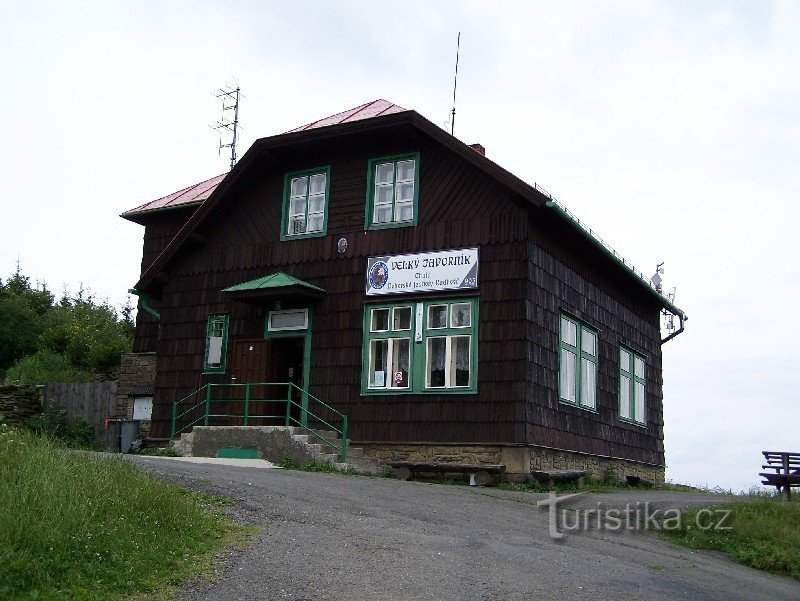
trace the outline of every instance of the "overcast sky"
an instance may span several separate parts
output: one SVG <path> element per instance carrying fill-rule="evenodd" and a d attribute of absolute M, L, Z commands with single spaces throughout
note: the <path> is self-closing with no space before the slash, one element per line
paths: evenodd
<path fill-rule="evenodd" d="M 143 2 L 24 2 L 0 0 L 0 27 L 2 216 L 0 278 L 13 272 L 18 257 L 24 272 L 57 292 L 83 284 L 120 305 L 139 276 L 143 228 L 117 217 L 126 210 L 227 170 L 228 158 L 217 153 L 218 135 L 208 127 L 222 115 L 214 89 L 237 84 L 242 87 L 240 157 L 253 141 L 378 98 L 388 99 L 444 126 L 451 106 L 456 35 L 462 31 L 455 135 L 465 143 L 482 142 L 489 157 L 527 181 L 544 186 L 649 276 L 663 260 L 665 288 L 677 287 L 676 303 L 690 315 L 685 333 L 664 346 L 664 406 L 668 480 L 743 489 L 757 483 L 763 449 L 800 451 L 797 350 L 800 339 L 798 241 L 800 163 L 800 2 L 611 1 L 607 2 Z"/>

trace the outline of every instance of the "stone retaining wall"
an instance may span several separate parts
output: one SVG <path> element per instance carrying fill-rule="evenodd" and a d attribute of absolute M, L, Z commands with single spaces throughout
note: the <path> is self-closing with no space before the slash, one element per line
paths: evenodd
<path fill-rule="evenodd" d="M 135 396 L 152 396 L 152 388 L 155 379 L 156 357 L 155 353 L 126 353 L 121 356 L 117 389 L 117 399 L 115 415 L 113 417 L 121 419 L 131 419 L 133 408 L 133 400 Z M 150 420 L 140 422 L 140 433 L 142 437 L 148 436 L 150 429 Z M 147 394 L 148 387 L 150 392 Z"/>
<path fill-rule="evenodd" d="M 595 479 L 603 480 L 611 469 L 617 482 L 624 482 L 627 476 L 636 476 L 643 480 L 658 485 L 663 485 L 665 481 L 665 468 L 618 458 L 611 458 L 531 446 L 395 444 L 377 444 L 353 443 L 363 447 L 365 455 L 377 458 L 381 463 L 388 466 L 392 461 L 405 461 L 476 464 L 506 464 L 505 480 L 518 482 L 528 480 L 530 472 L 536 470 L 560 470 L 575 469 L 584 470 Z"/>
<path fill-rule="evenodd" d="M 0 389 L 0 413 L 8 424 L 17 426 L 22 424 L 27 419 L 38 417 L 43 411 L 41 396 L 40 391 L 35 387 L 3 386 Z"/>

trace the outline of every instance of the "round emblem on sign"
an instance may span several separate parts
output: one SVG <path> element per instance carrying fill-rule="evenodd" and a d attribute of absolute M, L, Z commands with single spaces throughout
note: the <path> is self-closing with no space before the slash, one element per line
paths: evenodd
<path fill-rule="evenodd" d="M 384 287 L 388 280 L 388 267 L 386 263 L 382 261 L 376 261 L 371 267 L 368 274 L 368 280 L 371 288 L 375 289 L 379 289 Z"/>
<path fill-rule="evenodd" d="M 337 249 L 338 253 L 342 254 L 346 252 L 348 247 L 348 242 L 346 238 L 343 237 L 338 240 L 337 247 Z"/>

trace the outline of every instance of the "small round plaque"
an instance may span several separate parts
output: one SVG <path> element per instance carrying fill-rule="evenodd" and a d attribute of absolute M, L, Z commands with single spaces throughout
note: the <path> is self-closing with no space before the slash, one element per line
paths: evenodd
<path fill-rule="evenodd" d="M 346 238 L 343 237 L 338 240 L 337 247 L 337 249 L 338 253 L 342 254 L 346 252 L 348 247 L 348 242 Z"/>

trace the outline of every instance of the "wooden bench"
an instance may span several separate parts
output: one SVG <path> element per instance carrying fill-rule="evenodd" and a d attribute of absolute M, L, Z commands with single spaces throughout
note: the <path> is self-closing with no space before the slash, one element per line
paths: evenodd
<path fill-rule="evenodd" d="M 762 451 L 766 464 L 762 465 L 762 469 L 774 471 L 767 471 L 759 474 L 763 479 L 762 484 L 776 487 L 783 500 L 789 501 L 791 497 L 790 488 L 800 486 L 800 453 Z"/>
<path fill-rule="evenodd" d="M 555 483 L 574 482 L 581 487 L 588 472 L 584 470 L 535 470 L 531 472 L 531 476 L 540 483 L 546 485 L 549 491 L 553 488 Z"/>
<path fill-rule="evenodd" d="M 470 486 L 487 486 L 496 482 L 496 476 L 505 471 L 506 466 L 502 464 L 498 465 L 486 465 L 462 464 L 439 462 L 426 462 L 394 461 L 389 465 L 396 470 L 398 479 L 404 481 L 411 480 L 416 475 L 422 473 L 430 473 L 442 476 L 447 473 L 464 473 L 470 475 Z"/>

